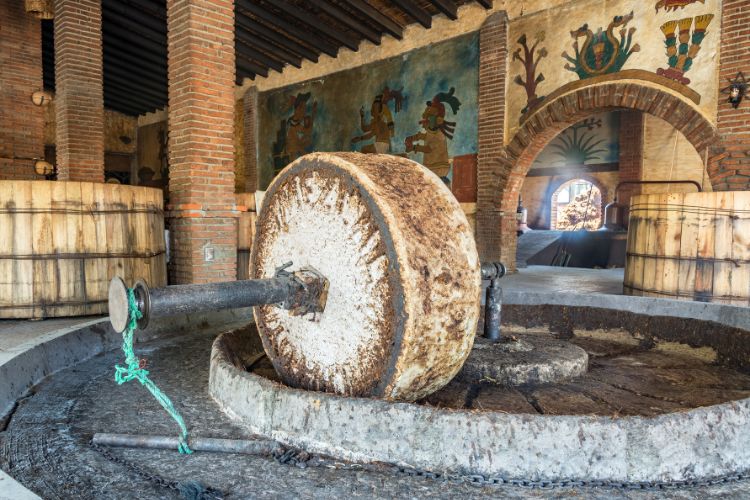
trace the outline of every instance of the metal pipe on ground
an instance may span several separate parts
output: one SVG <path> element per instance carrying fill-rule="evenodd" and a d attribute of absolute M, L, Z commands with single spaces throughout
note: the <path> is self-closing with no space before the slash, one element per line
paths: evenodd
<path fill-rule="evenodd" d="M 194 437 L 189 439 L 190 450 L 197 451 L 246 454 L 253 455 L 267 455 L 285 451 L 284 447 L 275 441 L 267 440 L 242 440 Z M 176 450 L 180 443 L 180 439 L 176 436 L 135 435 L 106 433 L 95 433 L 92 439 L 93 444 L 100 446 Z"/>

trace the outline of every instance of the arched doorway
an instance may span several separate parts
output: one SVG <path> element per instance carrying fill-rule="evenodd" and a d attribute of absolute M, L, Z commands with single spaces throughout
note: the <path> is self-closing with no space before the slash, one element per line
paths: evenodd
<path fill-rule="evenodd" d="M 507 263 L 515 264 L 516 235 L 515 230 L 515 209 L 522 183 L 535 158 L 552 139 L 569 127 L 594 113 L 621 110 L 635 110 L 652 115 L 665 121 L 682 133 L 696 151 L 702 154 L 711 148 L 720 146 L 721 140 L 715 127 L 697 108 L 690 100 L 677 94 L 666 86 L 643 80 L 610 81 L 592 78 L 587 85 L 551 95 L 540 108 L 527 117 L 496 160 L 485 165 L 485 171 L 478 171 L 478 178 L 493 179 L 495 186 L 493 198 L 480 197 L 477 204 L 478 218 L 477 234 L 485 234 L 499 230 L 501 246 L 494 244 L 495 238 L 478 242 L 481 257 L 486 260 L 500 259 Z"/>

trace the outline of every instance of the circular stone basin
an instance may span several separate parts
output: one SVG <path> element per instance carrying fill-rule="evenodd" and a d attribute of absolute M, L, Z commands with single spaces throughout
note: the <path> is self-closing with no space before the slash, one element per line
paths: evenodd
<path fill-rule="evenodd" d="M 506 297 L 503 313 L 504 335 L 518 337 L 521 347 L 556 342 L 587 353 L 589 370 L 573 378 L 528 382 L 515 387 L 472 376 L 459 376 L 435 393 L 416 403 L 400 403 L 377 399 L 345 397 L 291 388 L 279 383 L 253 327 L 224 333 L 214 342 L 208 391 L 231 416 L 243 422 L 252 432 L 311 452 L 326 454 L 342 460 L 387 462 L 424 470 L 534 480 L 608 480 L 628 482 L 671 482 L 713 478 L 750 469 L 750 355 L 750 310 L 708 304 L 692 305 L 670 301 L 652 301 L 623 297 L 605 299 L 586 297 L 585 304 L 539 303 L 539 296 Z M 480 342 L 475 354 L 491 352 Z M 714 321 L 690 318 L 695 312 Z M 675 317 L 664 314 L 669 309 L 679 312 Z"/>

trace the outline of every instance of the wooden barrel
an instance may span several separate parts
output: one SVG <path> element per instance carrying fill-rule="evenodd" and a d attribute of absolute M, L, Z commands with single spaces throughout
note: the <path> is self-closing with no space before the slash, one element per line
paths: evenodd
<path fill-rule="evenodd" d="M 0 318 L 38 318 L 106 314 L 109 280 L 116 275 L 123 277 L 128 284 L 142 277 L 152 286 L 166 286 L 164 223 L 162 190 L 111 184 L 80 182 L 20 181 L 0 181 L 0 299 Z"/>
<path fill-rule="evenodd" d="M 253 278 L 272 278 L 280 266 L 291 262 L 288 272 L 311 267 L 329 280 L 325 312 L 300 316 L 274 306 L 255 307 L 255 318 L 267 355 L 284 382 L 290 386 L 354 396 L 369 396 L 414 401 L 441 388 L 457 374 L 472 348 L 480 307 L 481 282 L 480 266 L 473 235 L 462 208 L 440 178 L 416 162 L 389 155 L 350 153 L 314 153 L 296 160 L 275 178 L 266 194 L 258 222 L 258 233 L 252 250 L 251 267 Z"/>
<path fill-rule="evenodd" d="M 624 284 L 624 292 L 629 295 L 660 297 L 750 306 L 750 192 L 715 192 L 711 193 L 681 193 L 634 196 L 631 202 Z"/>
<path fill-rule="evenodd" d="M 255 193 L 237 193 L 235 195 L 237 208 L 240 213 L 238 220 L 237 270 L 237 279 L 241 280 L 250 279 L 250 274 L 249 264 L 251 250 L 255 232 L 256 212 L 255 197 Z"/>

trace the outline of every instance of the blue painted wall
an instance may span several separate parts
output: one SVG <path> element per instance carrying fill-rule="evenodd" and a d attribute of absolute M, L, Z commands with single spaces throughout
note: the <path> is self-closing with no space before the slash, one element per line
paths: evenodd
<path fill-rule="evenodd" d="M 274 176 L 274 170 L 294 159 L 284 152 L 291 148 L 294 157 L 302 148 L 304 152 L 321 151 L 359 151 L 365 145 L 374 143 L 370 140 L 352 144 L 352 138 L 364 134 L 360 127 L 360 108 L 364 109 L 366 122 L 370 123 L 372 102 L 386 87 L 403 95 L 400 112 L 395 110 L 395 99 L 387 103 L 393 122 L 393 136 L 390 140 L 390 153 L 405 155 L 417 161 L 422 161 L 422 153 L 406 152 L 405 138 L 424 130 L 420 124 L 427 103 L 437 95 L 455 87 L 455 97 L 461 102 L 458 111 L 454 114 L 449 104 L 445 104 L 445 120 L 455 122 L 452 139 L 447 140 L 449 157 L 477 153 L 478 39 L 478 33 L 472 33 L 375 63 L 329 75 L 323 78 L 259 94 L 258 168 L 260 189 L 265 189 Z M 298 138 L 296 147 L 284 148 L 290 136 Z"/>

